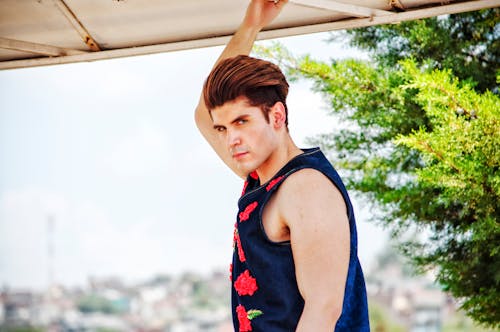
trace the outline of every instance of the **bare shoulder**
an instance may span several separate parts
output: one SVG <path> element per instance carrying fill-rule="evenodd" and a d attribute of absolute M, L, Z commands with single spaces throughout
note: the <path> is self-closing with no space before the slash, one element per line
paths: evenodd
<path fill-rule="evenodd" d="M 283 201 L 288 207 L 293 206 L 306 208 L 315 207 L 322 207 L 322 205 L 327 204 L 331 207 L 346 209 L 344 199 L 339 190 L 327 176 L 315 169 L 309 168 L 305 168 L 290 175 L 281 186 L 280 191 L 280 201 Z"/>

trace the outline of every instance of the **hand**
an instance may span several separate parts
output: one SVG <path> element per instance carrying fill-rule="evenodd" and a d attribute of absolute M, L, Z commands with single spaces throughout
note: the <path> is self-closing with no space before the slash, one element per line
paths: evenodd
<path fill-rule="evenodd" d="M 288 0 L 252 0 L 247 8 L 246 14 L 242 24 L 250 28 L 255 28 L 259 31 L 266 26 L 272 22 L 278 15 Z"/>

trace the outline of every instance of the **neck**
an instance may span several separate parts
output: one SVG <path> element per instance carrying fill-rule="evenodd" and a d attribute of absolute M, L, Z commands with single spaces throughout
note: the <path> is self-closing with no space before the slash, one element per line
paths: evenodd
<path fill-rule="evenodd" d="M 284 143 L 271 154 L 267 161 L 260 166 L 256 171 L 259 177 L 261 184 L 265 183 L 271 179 L 276 173 L 292 159 L 298 155 L 304 152 L 297 147 L 289 135 L 287 136 Z"/>

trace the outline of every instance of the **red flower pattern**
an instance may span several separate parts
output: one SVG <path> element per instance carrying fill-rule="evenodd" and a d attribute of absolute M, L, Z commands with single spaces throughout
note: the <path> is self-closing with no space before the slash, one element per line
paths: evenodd
<path fill-rule="evenodd" d="M 239 297 L 240 296 L 253 296 L 258 289 L 257 282 L 255 278 L 251 276 L 248 268 L 242 273 L 240 274 L 234 283 L 234 287 Z M 239 324 L 239 332 L 248 332 L 252 330 L 251 320 L 263 314 L 261 310 L 252 309 L 247 311 L 244 306 L 240 304 L 236 308 L 236 312 Z M 236 221 L 233 238 L 233 246 L 234 250 L 237 250 L 239 261 L 243 263 L 246 261 L 245 254 L 243 250 L 240 237 L 238 231 Z M 240 223 L 249 219 L 251 213 L 258 207 L 258 202 L 255 201 L 245 207 L 245 209 L 238 214 Z M 268 191 L 282 178 L 279 178 L 272 181 L 266 188 Z M 230 264 L 229 270 L 230 274 L 229 278 L 233 282 L 233 264 Z M 256 181 L 258 178 L 258 174 L 254 171 L 248 175 Z M 248 181 L 245 181 L 241 195 L 244 195 L 248 186 Z"/>
<path fill-rule="evenodd" d="M 251 323 L 248 317 L 246 310 L 243 305 L 239 305 L 236 309 L 238 319 L 239 323 L 239 332 L 245 332 L 252 331 Z"/>
<path fill-rule="evenodd" d="M 242 191 L 241 196 L 243 196 L 245 192 L 248 185 L 248 181 L 245 181 L 243 187 Z"/>
<path fill-rule="evenodd" d="M 252 331 L 251 320 L 263 314 L 263 312 L 259 310 L 252 309 L 247 312 L 245 308 L 245 307 L 241 305 L 241 304 L 237 306 L 236 310 L 237 316 L 239 323 L 239 332 L 245 332 Z"/>
<path fill-rule="evenodd" d="M 245 221 L 249 219 L 250 215 L 255 209 L 258 205 L 258 202 L 253 202 L 246 207 L 244 211 L 240 212 L 239 215 L 240 222 Z"/>
<path fill-rule="evenodd" d="M 279 181 L 285 177 L 283 176 L 279 176 L 281 177 L 276 178 L 271 181 L 270 182 L 266 187 L 266 191 L 270 191 Z"/>
<path fill-rule="evenodd" d="M 244 252 L 242 247 L 240 238 L 237 229 L 235 229 L 234 234 L 234 241 L 236 248 L 238 252 L 238 255 L 240 262 L 245 262 L 246 260 Z"/>
<path fill-rule="evenodd" d="M 233 233 L 233 244 L 232 242 L 233 250 L 237 249 L 236 248 L 237 242 L 237 229 L 235 226 Z"/>
<path fill-rule="evenodd" d="M 252 296 L 258 289 L 257 282 L 256 284 L 256 279 L 251 276 L 249 271 L 248 269 L 244 271 L 244 272 L 240 274 L 234 284 L 234 286 L 239 296 L 249 295 Z"/>

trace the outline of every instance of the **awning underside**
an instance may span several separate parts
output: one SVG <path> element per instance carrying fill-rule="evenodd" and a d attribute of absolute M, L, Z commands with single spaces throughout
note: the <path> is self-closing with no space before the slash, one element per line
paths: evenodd
<path fill-rule="evenodd" d="M 86 0 L 1 0 L 0 5 L 0 69 L 17 68 L 64 63 L 88 61 L 219 45 L 225 43 L 236 29 L 246 9 L 247 1 L 242 0 Z M 416 19 L 496 7 L 500 6 L 500 0 L 443 1 L 435 0 L 290 0 L 280 16 L 270 27 L 259 35 L 259 39 L 273 38 L 317 32 L 344 29 Z"/>

